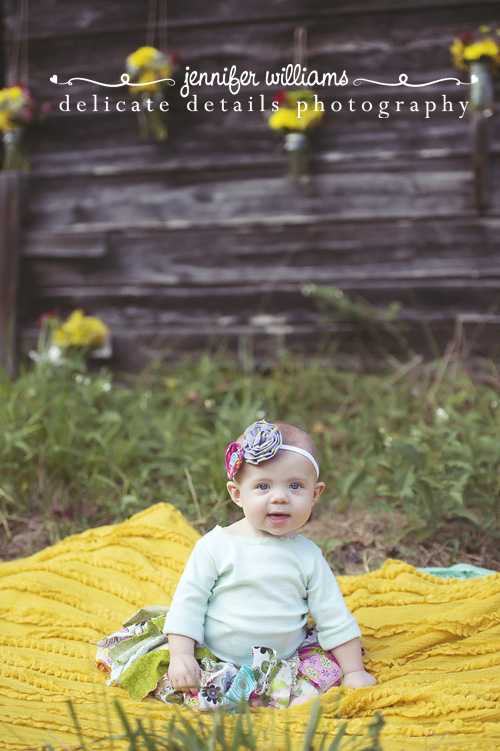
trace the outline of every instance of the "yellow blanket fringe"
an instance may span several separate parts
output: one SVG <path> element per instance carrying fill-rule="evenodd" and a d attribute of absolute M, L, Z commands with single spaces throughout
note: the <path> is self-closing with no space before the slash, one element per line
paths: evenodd
<path fill-rule="evenodd" d="M 134 611 L 148 604 L 168 604 L 198 534 L 170 504 L 159 504 L 120 524 L 93 529 L 69 538 L 28 558 L 0 564 L 0 749 L 27 751 L 51 742 L 55 748 L 76 748 L 80 742 L 66 703 L 70 698 L 76 709 L 85 743 L 123 731 L 112 702 L 118 698 L 133 724 L 135 718 L 145 718 L 161 728 L 175 710 L 152 700 L 134 704 L 120 687 L 105 687 L 106 676 L 94 668 L 95 641 L 118 628 Z M 403 562 L 388 560 L 380 570 L 361 576 L 339 578 L 340 586 L 362 629 L 367 668 L 378 678 L 378 686 L 357 690 L 333 689 L 322 697 L 323 713 L 320 728 L 332 739 L 339 724 L 339 698 L 341 718 L 348 721 L 347 738 L 365 726 L 378 709 L 386 721 L 382 736 L 383 751 L 491 751 L 500 747 L 500 574 L 472 580 L 445 580 L 421 573 Z M 286 726 L 290 731 L 292 750 L 302 750 L 310 704 L 287 710 L 254 709 L 252 713 L 261 748 L 287 749 Z M 196 714 L 196 721 L 212 723 L 212 716 Z M 114 741 L 116 751 L 129 745 Z M 182 709 L 183 715 L 190 718 L 192 710 Z"/>

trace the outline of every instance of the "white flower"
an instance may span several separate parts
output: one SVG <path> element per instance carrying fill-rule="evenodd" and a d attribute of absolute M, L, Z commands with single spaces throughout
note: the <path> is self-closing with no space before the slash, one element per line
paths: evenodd
<path fill-rule="evenodd" d="M 102 391 L 104 392 L 108 392 L 110 391 L 112 387 L 110 383 L 109 382 L 105 382 L 102 386 Z"/>
<path fill-rule="evenodd" d="M 62 350 L 56 345 L 51 345 L 47 352 L 47 360 L 55 364 L 59 364 L 63 361 L 62 354 Z"/>
<path fill-rule="evenodd" d="M 62 355 L 62 351 L 57 345 L 51 345 L 47 351 L 40 353 L 32 349 L 28 354 L 29 358 L 38 364 L 49 362 L 54 365 L 59 366 L 67 361 L 65 359 Z"/>
<path fill-rule="evenodd" d="M 439 407 L 436 410 L 435 416 L 438 421 L 446 421 L 450 418 L 449 417 L 448 413 L 443 409 Z"/>

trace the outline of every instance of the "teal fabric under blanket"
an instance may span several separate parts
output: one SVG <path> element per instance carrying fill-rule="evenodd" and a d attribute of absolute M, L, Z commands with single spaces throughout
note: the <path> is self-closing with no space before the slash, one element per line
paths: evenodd
<path fill-rule="evenodd" d="M 450 578 L 469 579 L 496 574 L 497 572 L 465 563 L 459 563 L 447 568 L 436 567 L 420 568 L 417 570 L 442 578 Z"/>

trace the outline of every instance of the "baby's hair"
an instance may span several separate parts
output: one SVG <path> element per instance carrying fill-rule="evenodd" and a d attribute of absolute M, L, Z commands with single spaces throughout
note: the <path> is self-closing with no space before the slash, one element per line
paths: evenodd
<path fill-rule="evenodd" d="M 297 447 L 305 450 L 312 454 L 316 461 L 319 462 L 319 456 L 314 442 L 310 435 L 301 428 L 293 424 L 281 421 L 269 421 L 278 427 L 282 435 L 283 443 Z"/>

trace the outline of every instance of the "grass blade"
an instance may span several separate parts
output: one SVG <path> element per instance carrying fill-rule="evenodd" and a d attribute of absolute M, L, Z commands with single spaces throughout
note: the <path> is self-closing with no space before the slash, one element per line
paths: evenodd
<path fill-rule="evenodd" d="M 313 702 L 310 713 L 304 742 L 303 751 L 313 751 L 313 739 L 317 731 L 322 711 L 321 702 L 319 698 Z"/>
<path fill-rule="evenodd" d="M 74 706 L 72 700 L 68 700 L 67 702 L 72 719 L 74 725 L 76 730 L 80 745 L 83 749 L 84 743 L 83 734 L 81 728 Z"/>
<path fill-rule="evenodd" d="M 126 735 L 130 742 L 129 751 L 139 751 L 136 740 L 136 735 L 133 731 L 127 718 L 119 702 L 117 699 L 114 703 L 115 708 L 122 724 Z"/>

